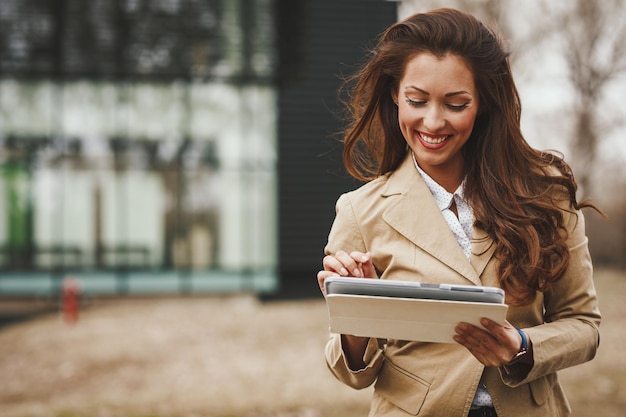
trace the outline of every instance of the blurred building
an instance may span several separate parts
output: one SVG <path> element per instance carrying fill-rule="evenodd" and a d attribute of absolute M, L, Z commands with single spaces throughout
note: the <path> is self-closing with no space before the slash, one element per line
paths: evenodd
<path fill-rule="evenodd" d="M 338 194 L 356 186 L 341 170 L 337 92 L 341 73 L 351 72 L 364 58 L 369 45 L 384 28 L 396 19 L 396 3 L 379 0 L 310 1 L 268 0 L 93 0 L 2 0 L 0 8 L 0 295 L 45 295 L 58 293 L 63 277 L 79 277 L 83 290 L 94 294 L 251 291 L 268 295 L 300 296 L 317 292 L 315 279 Z"/>

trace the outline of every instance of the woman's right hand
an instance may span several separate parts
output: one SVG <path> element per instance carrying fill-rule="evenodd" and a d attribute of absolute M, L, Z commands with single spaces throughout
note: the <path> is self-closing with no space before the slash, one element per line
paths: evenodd
<path fill-rule="evenodd" d="M 333 276 L 364 278 L 378 278 L 376 271 L 373 265 L 371 253 L 354 251 L 349 254 L 343 251 L 339 251 L 333 256 L 325 256 L 323 260 L 323 265 L 324 269 L 317 274 L 318 282 L 321 291 L 326 297 L 324 282 L 326 278 Z M 362 369 L 366 366 L 363 357 L 369 341 L 369 337 L 361 337 L 349 335 L 341 335 L 341 345 L 346 357 L 349 367 L 354 371 Z"/>
<path fill-rule="evenodd" d="M 320 289 L 325 297 L 325 288 L 324 283 L 325 279 L 331 276 L 353 277 L 362 278 L 378 278 L 377 274 L 372 262 L 372 255 L 368 252 L 364 253 L 358 251 L 354 251 L 349 254 L 343 251 L 339 251 L 333 256 L 329 255 L 324 257 L 323 262 L 323 270 L 319 271 L 317 275 L 318 282 Z"/>

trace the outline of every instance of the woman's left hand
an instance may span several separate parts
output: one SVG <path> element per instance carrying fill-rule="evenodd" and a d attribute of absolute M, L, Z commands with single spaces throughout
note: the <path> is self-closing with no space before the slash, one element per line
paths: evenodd
<path fill-rule="evenodd" d="M 499 367 L 505 365 L 511 361 L 520 350 L 522 342 L 522 338 L 515 328 L 507 320 L 503 326 L 484 317 L 480 322 L 487 330 L 481 328 L 468 323 L 462 322 L 458 324 L 455 328 L 456 333 L 453 337 L 455 341 L 468 349 L 477 360 L 487 367 Z"/>

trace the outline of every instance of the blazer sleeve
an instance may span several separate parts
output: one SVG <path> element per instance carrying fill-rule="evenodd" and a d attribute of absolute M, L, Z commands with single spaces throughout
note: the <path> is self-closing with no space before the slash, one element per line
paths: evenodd
<path fill-rule="evenodd" d="M 349 194 L 344 194 L 339 197 L 335 209 L 336 212 L 335 219 L 330 230 L 327 244 L 324 250 L 326 255 L 332 255 L 340 250 L 350 253 L 351 251 L 356 250 L 365 252 L 367 248 L 357 220 L 357 216 L 354 210 Z"/>
<path fill-rule="evenodd" d="M 325 355 L 327 364 L 331 372 L 338 380 L 355 389 L 361 389 L 370 385 L 376 380 L 383 361 L 382 350 L 377 339 L 370 339 L 364 355 L 365 368 L 357 370 L 350 369 L 341 344 L 341 334 L 332 334 L 326 346 Z M 349 252 L 356 250 L 365 252 L 367 248 L 362 236 L 349 195 L 345 194 L 338 199 L 336 206 L 336 216 L 330 231 L 328 242 L 325 248 L 325 254 L 332 255 L 340 250 Z"/>
<path fill-rule="evenodd" d="M 353 370 L 349 367 L 341 345 L 341 335 L 337 334 L 332 334 L 326 346 L 325 352 L 327 365 L 334 376 L 343 383 L 355 389 L 362 389 L 371 385 L 377 378 L 383 363 L 383 353 L 378 339 L 371 338 L 365 351 L 363 358 L 366 365 L 363 369 Z"/>
<path fill-rule="evenodd" d="M 501 369 L 501 376 L 507 385 L 515 387 L 553 373 L 565 368 L 587 362 L 595 356 L 600 340 L 599 327 L 601 319 L 596 292 L 593 280 L 593 269 L 585 229 L 584 215 L 579 211 L 565 211 L 566 222 L 569 233 L 568 242 L 570 254 L 570 262 L 565 274 L 561 279 L 554 283 L 550 291 L 543 294 L 544 324 L 524 329 L 532 341 L 534 365 L 527 375 L 521 380 L 515 380 Z"/>

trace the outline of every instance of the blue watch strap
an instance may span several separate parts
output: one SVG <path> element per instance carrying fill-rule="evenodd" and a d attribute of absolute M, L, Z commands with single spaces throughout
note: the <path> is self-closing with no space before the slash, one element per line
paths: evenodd
<path fill-rule="evenodd" d="M 515 328 L 521 337 L 522 341 L 520 349 L 508 363 L 504 365 L 504 369 L 508 375 L 512 374 L 508 367 L 513 365 L 519 361 L 525 356 L 528 351 L 528 339 L 525 333 L 519 328 Z"/>
<path fill-rule="evenodd" d="M 521 329 L 517 328 L 516 329 L 517 331 L 520 335 L 522 339 L 522 342 L 520 352 L 524 352 L 528 350 L 527 337 L 523 331 Z"/>

